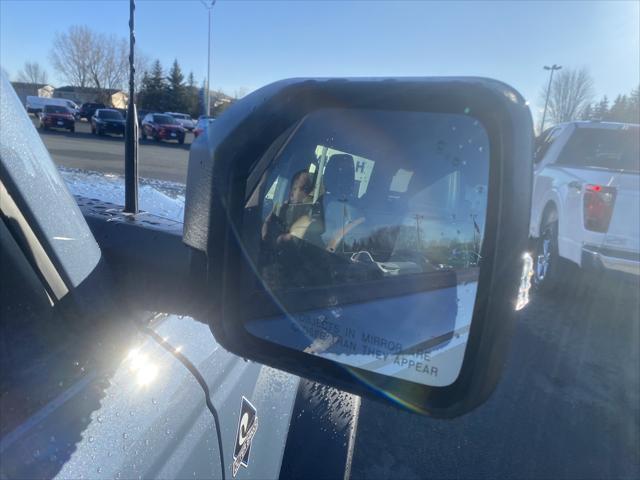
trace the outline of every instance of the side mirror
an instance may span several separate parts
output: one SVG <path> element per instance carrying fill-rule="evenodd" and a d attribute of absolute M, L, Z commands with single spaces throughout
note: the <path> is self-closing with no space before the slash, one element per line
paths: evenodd
<path fill-rule="evenodd" d="M 206 141 L 193 143 L 189 165 L 184 232 L 184 242 L 207 254 L 206 316 L 216 339 L 229 350 L 241 356 L 362 395 L 383 398 L 410 409 L 438 417 L 458 416 L 481 404 L 495 388 L 503 366 L 516 311 L 526 296 L 528 273 L 523 280 L 523 255 L 526 250 L 532 176 L 532 120 L 524 99 L 512 88 L 495 80 L 472 78 L 428 78 L 424 79 L 289 80 L 272 84 L 240 100 L 210 127 Z"/>

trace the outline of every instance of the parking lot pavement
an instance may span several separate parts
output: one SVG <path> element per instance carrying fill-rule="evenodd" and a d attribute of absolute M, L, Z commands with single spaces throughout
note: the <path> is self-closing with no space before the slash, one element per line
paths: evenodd
<path fill-rule="evenodd" d="M 75 133 L 61 130 L 39 131 L 42 139 L 56 164 L 67 167 L 116 174 L 124 174 L 124 142 L 122 136 L 99 136 L 91 134 L 90 123 L 83 121 L 77 121 Z M 164 180 L 181 183 L 186 183 L 186 177 L 189 149 L 194 136 L 188 132 L 184 145 L 180 145 L 175 142 L 163 142 L 157 143 L 151 140 L 140 141 L 138 174 L 142 177 Z"/>
<path fill-rule="evenodd" d="M 422 417 L 369 400 L 362 401 L 352 473 L 353 479 L 484 478 L 640 478 L 640 332 L 639 283 L 621 283 L 602 275 L 597 281 L 571 289 L 555 296 L 536 297 L 519 318 L 508 361 L 499 386 L 487 403 L 465 416 L 452 420 L 438 420 Z"/>

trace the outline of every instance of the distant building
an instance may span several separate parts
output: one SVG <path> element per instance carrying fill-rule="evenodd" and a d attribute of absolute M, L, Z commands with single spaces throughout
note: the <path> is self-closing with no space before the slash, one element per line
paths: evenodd
<path fill-rule="evenodd" d="M 71 100 L 80 105 L 87 102 L 94 103 L 102 103 L 114 108 L 126 108 L 128 101 L 128 95 L 123 91 L 116 89 L 99 89 L 92 87 L 65 86 L 55 89 L 53 96 L 57 98 L 62 98 Z"/>
<path fill-rule="evenodd" d="M 36 96 L 50 98 L 52 97 L 55 89 L 54 87 L 48 84 L 37 84 L 25 82 L 11 82 L 12 85 L 22 104 L 25 105 L 27 96 Z"/>

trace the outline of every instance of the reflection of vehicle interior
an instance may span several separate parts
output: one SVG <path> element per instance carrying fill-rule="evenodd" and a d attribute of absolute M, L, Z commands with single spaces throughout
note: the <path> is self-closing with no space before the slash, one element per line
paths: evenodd
<path fill-rule="evenodd" d="M 308 136 L 303 126 L 277 157 L 262 186 L 262 240 L 256 264 L 271 287 L 282 288 L 341 284 L 347 282 L 472 268 L 478 265 L 486 201 L 487 151 L 486 136 L 469 120 L 457 120 L 430 130 L 414 125 L 398 129 L 384 139 L 370 135 L 349 123 L 349 129 L 332 128 L 325 141 L 318 142 L 318 131 Z M 301 175 L 310 180 L 304 196 L 294 195 L 295 184 Z"/>
<path fill-rule="evenodd" d="M 352 154 L 332 154 L 323 166 L 321 161 L 306 167 L 317 172 L 322 169 L 323 174 L 314 176 L 315 199 L 310 195 L 301 203 L 287 203 L 274 210 L 278 212 L 279 230 L 288 233 L 289 243 L 276 246 L 282 252 L 278 255 L 280 265 L 288 270 L 280 281 L 292 286 L 301 282 L 306 283 L 314 276 L 321 284 L 353 278 L 370 279 L 401 275 L 433 272 L 447 269 L 446 264 L 428 259 L 420 243 L 428 237 L 420 238 L 422 214 L 412 213 L 409 207 L 409 181 L 405 187 L 406 192 L 390 192 L 389 187 L 396 172 L 386 172 L 380 167 L 368 180 L 367 190 L 361 198 L 357 197 L 355 173 L 356 162 Z M 312 275 L 305 266 L 313 270 Z"/>

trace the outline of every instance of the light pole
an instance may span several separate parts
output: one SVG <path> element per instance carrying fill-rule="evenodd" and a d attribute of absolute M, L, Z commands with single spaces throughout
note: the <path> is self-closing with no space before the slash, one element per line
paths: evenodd
<path fill-rule="evenodd" d="M 540 127 L 540 133 L 544 132 L 544 126 L 548 104 L 550 94 L 550 90 L 554 71 L 559 70 L 563 67 L 559 65 L 554 64 L 550 67 L 545 65 L 544 70 L 550 71 L 550 75 L 549 80 L 546 96 L 545 105 L 542 119 Z"/>
<path fill-rule="evenodd" d="M 201 0 L 202 3 L 208 11 L 208 45 L 207 68 L 207 73 L 206 106 L 206 116 L 210 115 L 210 73 L 211 51 L 211 20 L 212 10 L 217 0 Z"/>

